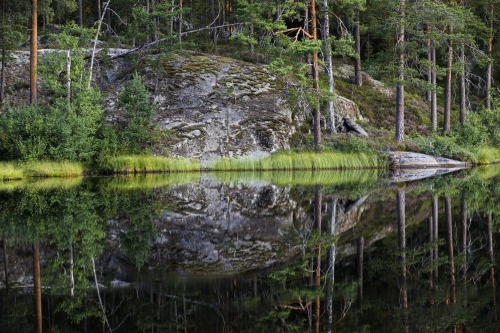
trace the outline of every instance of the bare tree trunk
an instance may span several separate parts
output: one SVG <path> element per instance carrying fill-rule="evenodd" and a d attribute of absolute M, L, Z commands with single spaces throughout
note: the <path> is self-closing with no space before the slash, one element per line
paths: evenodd
<path fill-rule="evenodd" d="M 209 0 L 210 2 L 210 18 L 211 22 L 210 26 L 214 26 L 215 24 L 215 7 L 214 0 Z M 213 44 L 215 45 L 217 44 L 216 33 L 216 29 L 211 29 L 210 34 Z M 253 24 L 252 27 L 253 29 Z"/>
<path fill-rule="evenodd" d="M 437 131 L 438 124 L 437 123 L 437 92 L 436 71 L 435 67 L 436 65 L 436 52 L 435 47 L 432 47 L 431 53 L 432 55 L 432 64 L 433 66 L 431 74 L 432 83 L 431 98 L 431 120 L 433 128 L 433 131 Z"/>
<path fill-rule="evenodd" d="M 97 12 L 97 20 L 100 20 L 102 15 L 101 14 L 101 0 L 96 0 Z"/>
<path fill-rule="evenodd" d="M 5 98 L 5 69 L 6 55 L 5 34 L 5 0 L 2 0 L 2 26 L 3 26 L 2 30 L 1 43 L 2 41 L 1 48 L 1 62 L 0 83 L 0 104 Z"/>
<path fill-rule="evenodd" d="M 182 42 L 182 22 L 183 18 L 182 15 L 182 11 L 183 7 L 182 0 L 179 0 L 179 16 L 178 33 L 178 41 L 180 45 Z"/>
<path fill-rule="evenodd" d="M 34 242 L 33 247 L 33 270 L 34 292 L 35 299 L 36 319 L 36 329 L 37 333 L 42 333 L 42 308 L 41 285 L 40 262 L 40 257 L 39 244 Z"/>
<path fill-rule="evenodd" d="M 37 0 L 32 0 L 32 7 L 31 30 L 30 53 L 30 104 L 37 104 L 37 44 L 38 35 L 37 30 Z"/>
<path fill-rule="evenodd" d="M 463 126 L 465 122 L 466 104 L 466 91 L 465 68 L 465 54 L 464 45 L 462 42 L 460 49 L 460 76 L 459 80 L 460 90 L 460 122 L 461 126 Z"/>
<path fill-rule="evenodd" d="M 98 24 L 98 26 L 94 40 L 93 51 L 92 51 L 90 67 L 89 74 L 88 88 L 92 87 L 91 86 L 93 71 L 93 66 L 95 57 L 98 35 L 100 31 L 102 23 L 104 19 L 104 14 L 100 17 Z M 110 0 L 107 0 L 109 1 L 105 2 L 104 12 L 107 10 Z"/>
<path fill-rule="evenodd" d="M 404 103 L 405 99 L 404 94 L 404 66 L 405 68 L 404 59 L 404 53 L 403 46 L 405 39 L 405 28 L 404 24 L 405 14 L 405 0 L 400 0 L 399 17 L 399 23 L 397 29 L 397 40 L 396 45 L 398 57 L 397 89 L 396 90 L 396 142 L 404 142 L 404 112 L 405 114 Z"/>
<path fill-rule="evenodd" d="M 0 104 L 5 98 L 5 66 L 6 52 L 4 47 L 2 47 L 1 63 L 0 82 Z"/>
<path fill-rule="evenodd" d="M 106 34 L 105 34 L 108 38 L 112 36 L 112 30 L 111 15 L 111 11 L 109 7 L 110 6 L 106 6 L 106 12 L 105 12 L 107 28 L 106 26 Z"/>
<path fill-rule="evenodd" d="M 68 108 L 70 107 L 71 99 L 71 55 L 70 50 L 67 50 L 66 69 L 66 75 L 67 75 L 66 79 L 67 89 L 67 98 Z"/>
<path fill-rule="evenodd" d="M 453 27 L 451 24 L 449 27 L 449 33 L 448 46 L 447 59 L 446 64 L 447 64 L 445 85 L 444 108 L 444 117 L 443 130 L 446 132 L 450 130 L 451 126 L 450 120 L 451 110 L 451 100 L 452 78 L 453 52 L 453 41 L 452 37 L 453 33 Z"/>
<path fill-rule="evenodd" d="M 78 5 L 78 26 L 81 27 L 83 26 L 83 6 L 82 4 L 83 0 L 78 0 L 77 7 Z"/>
<path fill-rule="evenodd" d="M 488 40 L 488 56 L 490 57 L 490 61 L 488 63 L 486 75 L 486 83 L 485 90 L 486 88 L 485 103 L 485 109 L 491 109 L 491 97 L 492 73 L 492 63 L 493 59 L 492 54 L 494 34 L 493 17 L 494 19 L 494 5 L 490 0 L 488 4 L 489 10 L 489 24 L 490 34 Z"/>
<path fill-rule="evenodd" d="M 427 37 L 426 41 L 427 59 L 429 63 L 429 66 L 427 70 L 427 81 L 430 86 L 432 85 L 432 54 L 431 41 L 430 37 Z M 427 101 L 431 101 L 432 97 L 432 89 L 428 89 L 426 95 L 426 97 Z M 429 35 L 430 31 L 430 27 L 427 23 L 426 28 L 426 34 Z"/>
<path fill-rule="evenodd" d="M 361 87 L 362 83 L 361 66 L 361 46 L 360 37 L 359 14 L 359 8 L 356 8 L 354 28 L 354 39 L 355 45 L 354 43 L 355 52 L 357 56 L 354 60 L 354 84 L 355 84 L 359 87 Z"/>
<path fill-rule="evenodd" d="M 336 132 L 335 127 L 335 119 L 334 94 L 333 66 L 332 63 L 331 49 L 329 27 L 329 26 L 328 0 L 323 0 L 323 4 L 322 13 L 324 18 L 323 31 L 323 37 L 325 49 L 325 55 L 326 69 L 328 77 L 328 87 L 330 95 L 329 104 L 330 131 L 331 135 Z"/>

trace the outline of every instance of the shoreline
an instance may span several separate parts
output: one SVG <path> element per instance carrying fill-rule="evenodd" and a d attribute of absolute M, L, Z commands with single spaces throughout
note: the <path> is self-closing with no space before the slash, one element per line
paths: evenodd
<path fill-rule="evenodd" d="M 396 151 L 387 153 L 354 153 L 326 152 L 316 153 L 308 152 L 300 153 L 280 152 L 264 158 L 223 158 L 206 163 L 202 166 L 199 160 L 182 158 L 171 158 L 137 155 L 113 157 L 106 161 L 102 166 L 94 168 L 85 167 L 82 163 L 74 162 L 58 162 L 42 161 L 22 163 L 17 161 L 9 162 L 0 162 L 0 180 L 5 181 L 44 178 L 68 178 L 104 175 L 127 175 L 165 173 L 200 172 L 271 171 L 303 171 L 326 170 L 351 170 L 374 169 L 384 170 L 413 169 L 432 169 L 441 167 L 448 168 L 452 167 L 467 168 L 482 165 L 495 164 L 499 161 L 493 161 L 489 163 L 470 163 L 417 153 Z"/>

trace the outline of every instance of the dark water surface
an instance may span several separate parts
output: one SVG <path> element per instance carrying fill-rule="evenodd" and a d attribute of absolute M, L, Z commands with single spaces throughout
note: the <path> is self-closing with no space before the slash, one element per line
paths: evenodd
<path fill-rule="evenodd" d="M 412 182 L 395 182 L 389 175 L 376 171 L 187 174 L 83 179 L 52 179 L 33 182 L 0 183 L 0 236 L 3 251 L 0 260 L 0 332 L 390 332 L 500 332 L 500 297 L 496 284 L 500 219 L 500 168 L 469 170 Z"/>

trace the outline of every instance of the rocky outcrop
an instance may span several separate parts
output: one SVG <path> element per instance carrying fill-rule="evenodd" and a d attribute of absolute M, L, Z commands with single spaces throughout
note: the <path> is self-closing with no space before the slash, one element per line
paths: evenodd
<path fill-rule="evenodd" d="M 134 72 L 138 71 L 150 92 L 151 100 L 158 108 L 153 121 L 168 134 L 160 143 L 153 147 L 156 154 L 166 156 L 196 158 L 206 163 L 215 158 L 241 156 L 265 157 L 277 150 L 289 148 L 288 140 L 307 118 L 308 109 L 300 106 L 295 113 L 287 102 L 289 88 L 263 66 L 214 55 L 194 54 L 180 56 L 173 54 L 134 54 L 124 57 L 110 58 L 127 50 L 111 49 L 107 58 L 102 54 L 98 55 L 102 61 L 95 63 L 93 79 L 104 95 L 108 122 L 125 124 L 124 111 L 116 106 L 116 101 L 125 83 L 131 79 Z M 29 100 L 29 52 L 14 52 L 6 67 L 6 90 L 9 102 L 14 105 L 25 103 Z M 336 113 L 339 120 L 347 118 L 354 122 L 360 115 L 357 104 L 341 96 L 336 96 Z M 39 58 L 42 62 L 44 57 L 54 50 L 39 50 Z M 39 91 L 39 100 L 46 100 L 45 92 Z"/>

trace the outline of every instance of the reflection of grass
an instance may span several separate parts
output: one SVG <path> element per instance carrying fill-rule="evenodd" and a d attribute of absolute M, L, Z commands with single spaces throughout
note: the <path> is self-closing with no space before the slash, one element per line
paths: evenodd
<path fill-rule="evenodd" d="M 179 172 L 196 171 L 200 169 L 198 162 L 193 160 L 177 158 L 170 158 L 141 155 L 131 155 L 129 156 L 123 156 L 111 157 L 102 168 L 106 171 L 111 171 L 117 173 L 136 173 L 159 172 Z"/>
<path fill-rule="evenodd" d="M 53 162 L 35 161 L 37 162 L 19 163 L 10 163 L 0 162 L 0 180 L 6 180 L 21 179 L 37 177 L 74 177 L 81 176 L 83 172 L 83 168 L 80 163 L 68 162 Z"/>
<path fill-rule="evenodd" d="M 4 181 L 0 181 L 0 191 L 11 191 L 21 189 L 39 190 L 58 189 L 68 189 L 80 185 L 83 179 L 82 177 L 74 177 L 70 178 L 44 178 L 33 180 L 21 179 L 23 180 Z"/>
<path fill-rule="evenodd" d="M 222 159 L 215 162 L 209 169 L 216 171 L 226 171 L 237 170 L 242 171 L 265 170 L 317 170 L 340 169 L 351 169 L 374 168 L 384 166 L 383 162 L 381 162 L 377 155 L 360 153 L 356 154 L 352 154 L 337 152 L 326 152 L 322 153 L 300 153 L 296 154 L 284 153 L 280 153 L 261 159 L 252 158 L 228 159 Z"/>
<path fill-rule="evenodd" d="M 364 170 L 356 169 L 349 170 L 321 170 L 299 171 L 286 171 L 236 172 L 219 172 L 213 173 L 214 177 L 219 181 L 224 182 L 238 182 L 249 183 L 268 182 L 279 186 L 298 185 L 307 186 L 316 185 L 331 186 L 345 184 L 372 184 L 380 180 L 385 172 L 375 169 Z"/>
<path fill-rule="evenodd" d="M 111 177 L 102 179 L 99 186 L 111 190 L 146 190 L 157 187 L 190 183 L 195 183 L 199 181 L 200 173 L 190 172 L 185 172 L 181 173 L 161 174 L 151 174 L 132 176 Z"/>

